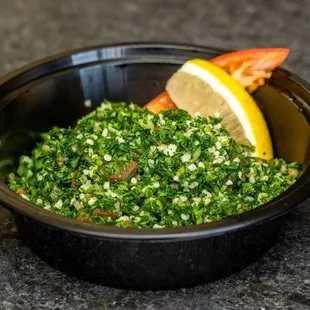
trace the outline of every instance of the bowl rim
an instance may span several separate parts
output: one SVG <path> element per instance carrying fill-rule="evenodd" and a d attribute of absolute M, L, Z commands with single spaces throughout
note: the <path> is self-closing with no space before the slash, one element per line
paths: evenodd
<path fill-rule="evenodd" d="M 242 214 L 225 218 L 219 221 L 197 225 L 173 228 L 164 228 L 160 229 L 146 228 L 142 229 L 132 228 L 120 228 L 87 223 L 61 216 L 40 208 L 22 198 L 14 192 L 4 183 L 0 180 L 0 203 L 8 209 L 19 215 L 40 223 L 46 225 L 65 231 L 81 235 L 86 235 L 99 238 L 151 242 L 165 242 L 188 240 L 213 237 L 251 226 L 257 225 L 263 222 L 272 220 L 286 213 L 294 206 L 300 203 L 310 196 L 309 190 L 307 188 L 310 184 L 310 164 L 308 163 L 305 171 L 301 177 L 287 190 L 270 202 L 255 209 Z M 180 51 L 198 51 L 204 53 L 209 53 L 220 54 L 230 50 L 214 47 L 188 44 L 157 42 L 131 42 L 129 43 L 121 43 L 102 45 L 98 45 L 74 49 L 66 51 L 34 61 L 20 68 L 8 73 L 0 79 L 0 94 L 2 86 L 11 81 L 32 70 L 52 62 L 59 61 L 65 57 L 74 55 L 87 53 L 98 50 L 121 48 L 119 49 L 138 48 L 168 48 Z M 286 76 L 294 83 L 301 87 L 310 95 L 310 85 L 305 81 L 296 75 L 284 69 L 278 69 L 277 71 Z M 306 111 L 306 119 L 310 127 L 310 111 Z M 86 65 L 91 65 L 92 62 L 87 62 Z M 72 67 L 79 67 L 72 63 Z"/>

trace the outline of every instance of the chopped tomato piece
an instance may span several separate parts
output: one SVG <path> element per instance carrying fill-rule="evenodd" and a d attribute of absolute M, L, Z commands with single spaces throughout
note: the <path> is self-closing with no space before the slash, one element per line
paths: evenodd
<path fill-rule="evenodd" d="M 95 208 L 92 214 L 94 216 L 110 217 L 111 219 L 115 219 L 117 216 L 117 214 L 113 212 L 101 210 L 102 209 L 97 208 L 96 210 Z"/>
<path fill-rule="evenodd" d="M 137 170 L 137 162 L 133 161 L 131 162 L 125 166 L 123 170 L 115 174 L 109 176 L 109 181 L 112 183 L 120 182 L 125 180 L 129 177 L 133 177 L 136 174 Z"/>
<path fill-rule="evenodd" d="M 149 110 L 155 114 L 159 114 L 161 112 L 165 111 L 169 109 L 176 109 L 177 107 L 173 101 L 171 99 L 166 91 L 163 92 L 158 95 L 158 96 L 153 99 L 147 104 L 143 107 Z"/>
<path fill-rule="evenodd" d="M 28 194 L 27 193 L 25 189 L 20 187 L 21 188 L 18 188 L 16 192 L 18 193 L 16 194 L 24 195 Z"/>

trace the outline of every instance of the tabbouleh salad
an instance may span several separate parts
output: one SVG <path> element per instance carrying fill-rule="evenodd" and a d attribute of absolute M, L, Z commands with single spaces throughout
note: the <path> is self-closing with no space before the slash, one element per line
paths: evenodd
<path fill-rule="evenodd" d="M 33 151 L 31 156 L 21 156 L 17 173 L 9 174 L 9 186 L 22 197 L 40 207 L 60 215 L 87 222 L 120 227 L 153 228 L 174 227 L 192 225 L 216 221 L 228 216 L 235 215 L 254 209 L 276 197 L 293 184 L 303 170 L 298 163 L 287 163 L 282 159 L 264 160 L 250 156 L 253 151 L 251 147 L 238 145 L 221 125 L 221 120 L 217 118 L 207 118 L 200 116 L 191 117 L 186 111 L 177 109 L 155 114 L 134 104 L 112 103 L 105 101 L 100 107 L 80 120 L 74 128 L 55 128 L 42 135 L 43 139 Z"/>

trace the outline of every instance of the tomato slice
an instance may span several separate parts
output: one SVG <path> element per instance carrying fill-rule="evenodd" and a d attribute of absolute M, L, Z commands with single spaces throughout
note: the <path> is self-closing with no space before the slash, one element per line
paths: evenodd
<path fill-rule="evenodd" d="M 176 109 L 177 107 L 170 97 L 166 91 L 164 91 L 157 96 L 144 106 L 144 108 L 148 109 L 155 114 L 159 114 L 159 113 L 169 109 Z"/>
<path fill-rule="evenodd" d="M 226 53 L 209 60 L 211 62 L 222 68 L 228 73 L 233 76 L 236 80 L 240 82 L 247 91 L 252 92 L 260 86 L 264 85 L 266 79 L 270 78 L 272 73 L 271 71 L 282 64 L 287 57 L 290 51 L 288 48 L 254 48 L 240 51 Z M 173 101 L 169 97 L 168 93 L 165 91 L 152 100 L 144 107 L 156 114 L 169 109 L 173 109 L 177 108 Z"/>
<path fill-rule="evenodd" d="M 242 63 L 246 62 L 251 65 L 251 69 L 256 70 L 268 70 L 270 71 L 281 65 L 288 56 L 290 50 L 287 48 L 252 48 L 254 49 L 241 50 L 239 51 L 226 53 L 218 56 L 210 60 L 212 63 L 217 65 L 224 69 L 228 68 L 233 63 Z"/>
<path fill-rule="evenodd" d="M 287 57 L 290 51 L 288 48 L 253 48 L 255 49 L 250 49 L 227 53 L 216 57 L 209 61 L 214 64 L 218 65 L 231 75 L 237 80 L 250 92 L 254 91 L 260 86 L 264 84 L 265 80 L 271 76 L 271 71 L 282 64 Z"/>

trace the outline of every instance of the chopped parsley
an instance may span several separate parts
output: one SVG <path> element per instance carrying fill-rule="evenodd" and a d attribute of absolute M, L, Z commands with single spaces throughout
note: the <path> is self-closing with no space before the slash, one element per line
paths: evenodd
<path fill-rule="evenodd" d="M 191 117 L 185 110 L 169 110 L 161 114 L 156 115 L 133 104 L 104 102 L 98 109 L 79 120 L 75 128 L 55 128 L 41 135 L 43 139 L 32 152 L 31 157 L 21 156 L 17 174 L 9 173 L 9 186 L 22 197 L 40 207 L 60 215 L 92 223 L 122 227 L 155 228 L 185 226 L 210 222 L 251 210 L 271 200 L 287 189 L 298 178 L 303 168 L 295 162 L 288 164 L 282 158 L 268 161 L 252 157 L 253 148 L 238 145 L 221 125 L 219 118 Z"/>

